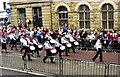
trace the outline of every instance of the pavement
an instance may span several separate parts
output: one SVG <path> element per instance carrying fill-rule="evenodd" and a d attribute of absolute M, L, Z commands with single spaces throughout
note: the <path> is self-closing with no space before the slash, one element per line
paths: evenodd
<path fill-rule="evenodd" d="M 91 50 L 85 51 L 87 50 L 77 50 L 76 48 L 76 53 L 72 53 L 72 49 L 69 53 L 70 56 L 65 56 L 65 55 L 63 52 L 62 54 L 64 58 L 70 58 L 82 60 L 92 61 L 92 57 L 96 54 L 96 51 Z M 103 52 L 103 59 L 104 63 L 109 63 L 120 64 L 120 59 L 119 61 L 120 57 L 120 53 L 110 52 L 105 52 L 107 53 Z M 8 52 L 12 52 L 16 53 L 21 54 L 20 51 L 21 47 L 20 49 L 20 46 L 17 46 L 18 50 L 15 50 L 14 47 L 12 51 L 9 46 L 7 46 Z M 45 50 L 41 50 L 43 51 L 39 51 L 40 55 L 43 56 L 45 55 Z M 95 62 L 99 62 L 99 57 L 98 57 Z M 1 50 L 1 46 L 0 48 Z M 58 56 L 57 54 L 56 56 Z M 24 51 L 23 50 L 23 52 L 24 52 Z"/>
<path fill-rule="evenodd" d="M 31 72 L 42 73 L 46 72 L 47 73 L 58 74 L 62 73 L 64 75 L 103 75 L 108 71 L 110 75 L 118 75 L 118 71 L 120 67 L 119 65 L 120 63 L 119 59 L 120 55 L 119 53 L 110 52 L 104 53 L 103 51 L 103 57 L 104 63 L 99 63 L 99 59 L 98 57 L 94 63 L 92 60 L 91 60 L 93 56 L 94 56 L 96 52 L 94 51 L 78 50 L 76 50 L 76 53 L 72 53 L 72 51 L 69 52 L 69 55 L 71 56 L 65 56 L 64 52 L 63 54 L 62 52 L 63 58 L 64 58 L 62 62 L 62 66 L 61 67 L 61 62 L 58 58 L 56 54 L 56 57 L 55 62 L 57 63 L 53 64 L 48 61 L 50 60 L 49 59 L 45 62 L 47 63 L 43 63 L 43 57 L 45 54 L 45 50 L 40 51 L 40 56 L 42 57 L 32 57 L 33 61 L 23 61 L 21 57 L 22 57 L 22 53 L 20 51 L 20 47 L 18 47 L 18 50 L 13 49 L 12 51 L 8 45 L 8 53 L 2 53 L 0 56 L 2 58 L 2 62 L 1 63 L 3 64 L 0 64 L 1 65 L 4 67 L 16 69 L 22 70 L 26 70 Z M 109 63 L 115 64 L 117 65 L 110 65 L 108 70 L 107 68 L 107 71 L 105 71 L 106 67 L 105 63 L 106 64 L 111 64 Z M 62 71 L 62 72 L 60 71 L 61 69 Z"/>
<path fill-rule="evenodd" d="M 40 76 L 33 74 L 32 74 L 26 72 L 22 72 L 10 70 L 6 69 L 0 69 L 1 70 L 2 70 L 1 77 L 47 77 L 45 76 Z"/>

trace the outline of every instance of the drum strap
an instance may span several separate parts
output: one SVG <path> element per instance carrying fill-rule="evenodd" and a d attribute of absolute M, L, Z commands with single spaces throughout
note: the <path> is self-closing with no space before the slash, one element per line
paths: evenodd
<path fill-rule="evenodd" d="M 48 42 L 47 42 L 49 47 L 51 47 L 50 43 Z"/>
<path fill-rule="evenodd" d="M 38 39 L 33 39 L 35 40 L 37 44 L 39 44 L 37 40 Z"/>
<path fill-rule="evenodd" d="M 27 40 L 27 46 L 29 44 L 27 39 L 25 37 L 26 42 Z"/>

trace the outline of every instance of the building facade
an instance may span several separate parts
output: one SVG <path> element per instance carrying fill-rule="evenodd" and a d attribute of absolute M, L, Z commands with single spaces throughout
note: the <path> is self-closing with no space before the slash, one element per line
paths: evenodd
<path fill-rule="evenodd" d="M 46 28 L 47 27 L 49 27 L 53 29 L 58 29 L 60 25 L 61 26 L 65 26 L 63 25 L 66 24 L 71 28 L 76 27 L 80 29 L 84 28 L 88 30 L 102 29 L 103 28 L 107 30 L 115 29 L 116 30 L 120 30 L 120 0 L 33 0 L 10 0 L 11 14 L 12 20 L 12 24 L 17 25 L 21 23 L 25 23 L 29 26 L 31 27 L 35 26 L 40 27 L 42 26 Z"/>

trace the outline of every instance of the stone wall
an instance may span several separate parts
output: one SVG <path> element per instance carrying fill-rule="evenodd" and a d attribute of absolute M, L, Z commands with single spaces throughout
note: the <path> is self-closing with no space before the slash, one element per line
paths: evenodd
<path fill-rule="evenodd" d="M 60 6 L 65 6 L 68 10 L 68 19 L 69 17 L 68 21 L 69 27 L 72 28 L 75 26 L 78 28 L 79 28 L 79 21 L 78 17 L 79 19 L 78 9 L 77 9 L 81 4 L 85 4 L 89 6 L 90 10 L 90 29 L 92 30 L 97 29 L 101 29 L 101 7 L 106 1 L 106 3 L 110 3 L 111 1 L 111 3 L 114 7 L 115 10 L 114 15 L 115 17 L 114 18 L 115 22 L 114 25 L 116 30 L 120 30 L 120 2 L 118 3 L 119 0 L 98 0 L 98 3 L 96 0 L 95 2 L 91 0 L 87 2 L 88 1 L 84 0 L 78 1 L 78 0 L 75 2 L 68 2 L 70 1 L 66 2 L 56 2 L 48 3 L 50 2 L 40 3 L 42 2 L 34 3 L 27 3 L 21 4 L 11 5 L 11 10 L 12 24 L 17 25 L 18 23 L 18 16 L 17 9 L 20 8 L 25 8 L 26 10 L 26 19 L 29 18 L 32 22 L 33 20 L 32 7 L 42 7 L 42 15 L 43 27 L 49 27 L 54 29 L 58 29 L 59 25 L 58 14 L 57 8 Z M 29 25 L 32 27 L 33 25 L 34 24 Z"/>

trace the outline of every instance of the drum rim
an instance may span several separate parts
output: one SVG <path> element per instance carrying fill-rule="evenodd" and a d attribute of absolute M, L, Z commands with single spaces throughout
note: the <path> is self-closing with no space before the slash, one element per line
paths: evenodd
<path fill-rule="evenodd" d="M 34 50 L 35 50 L 35 47 L 34 46 L 30 46 L 30 50 Z M 31 47 L 32 47 L 32 48 L 31 49 Z M 33 49 L 33 48 L 34 48 L 34 49 Z"/>
<path fill-rule="evenodd" d="M 52 54 L 53 52 L 51 51 L 55 50 L 54 54 L 55 53 L 58 51 L 56 49 L 51 49 L 53 50 L 50 50 Z"/>

